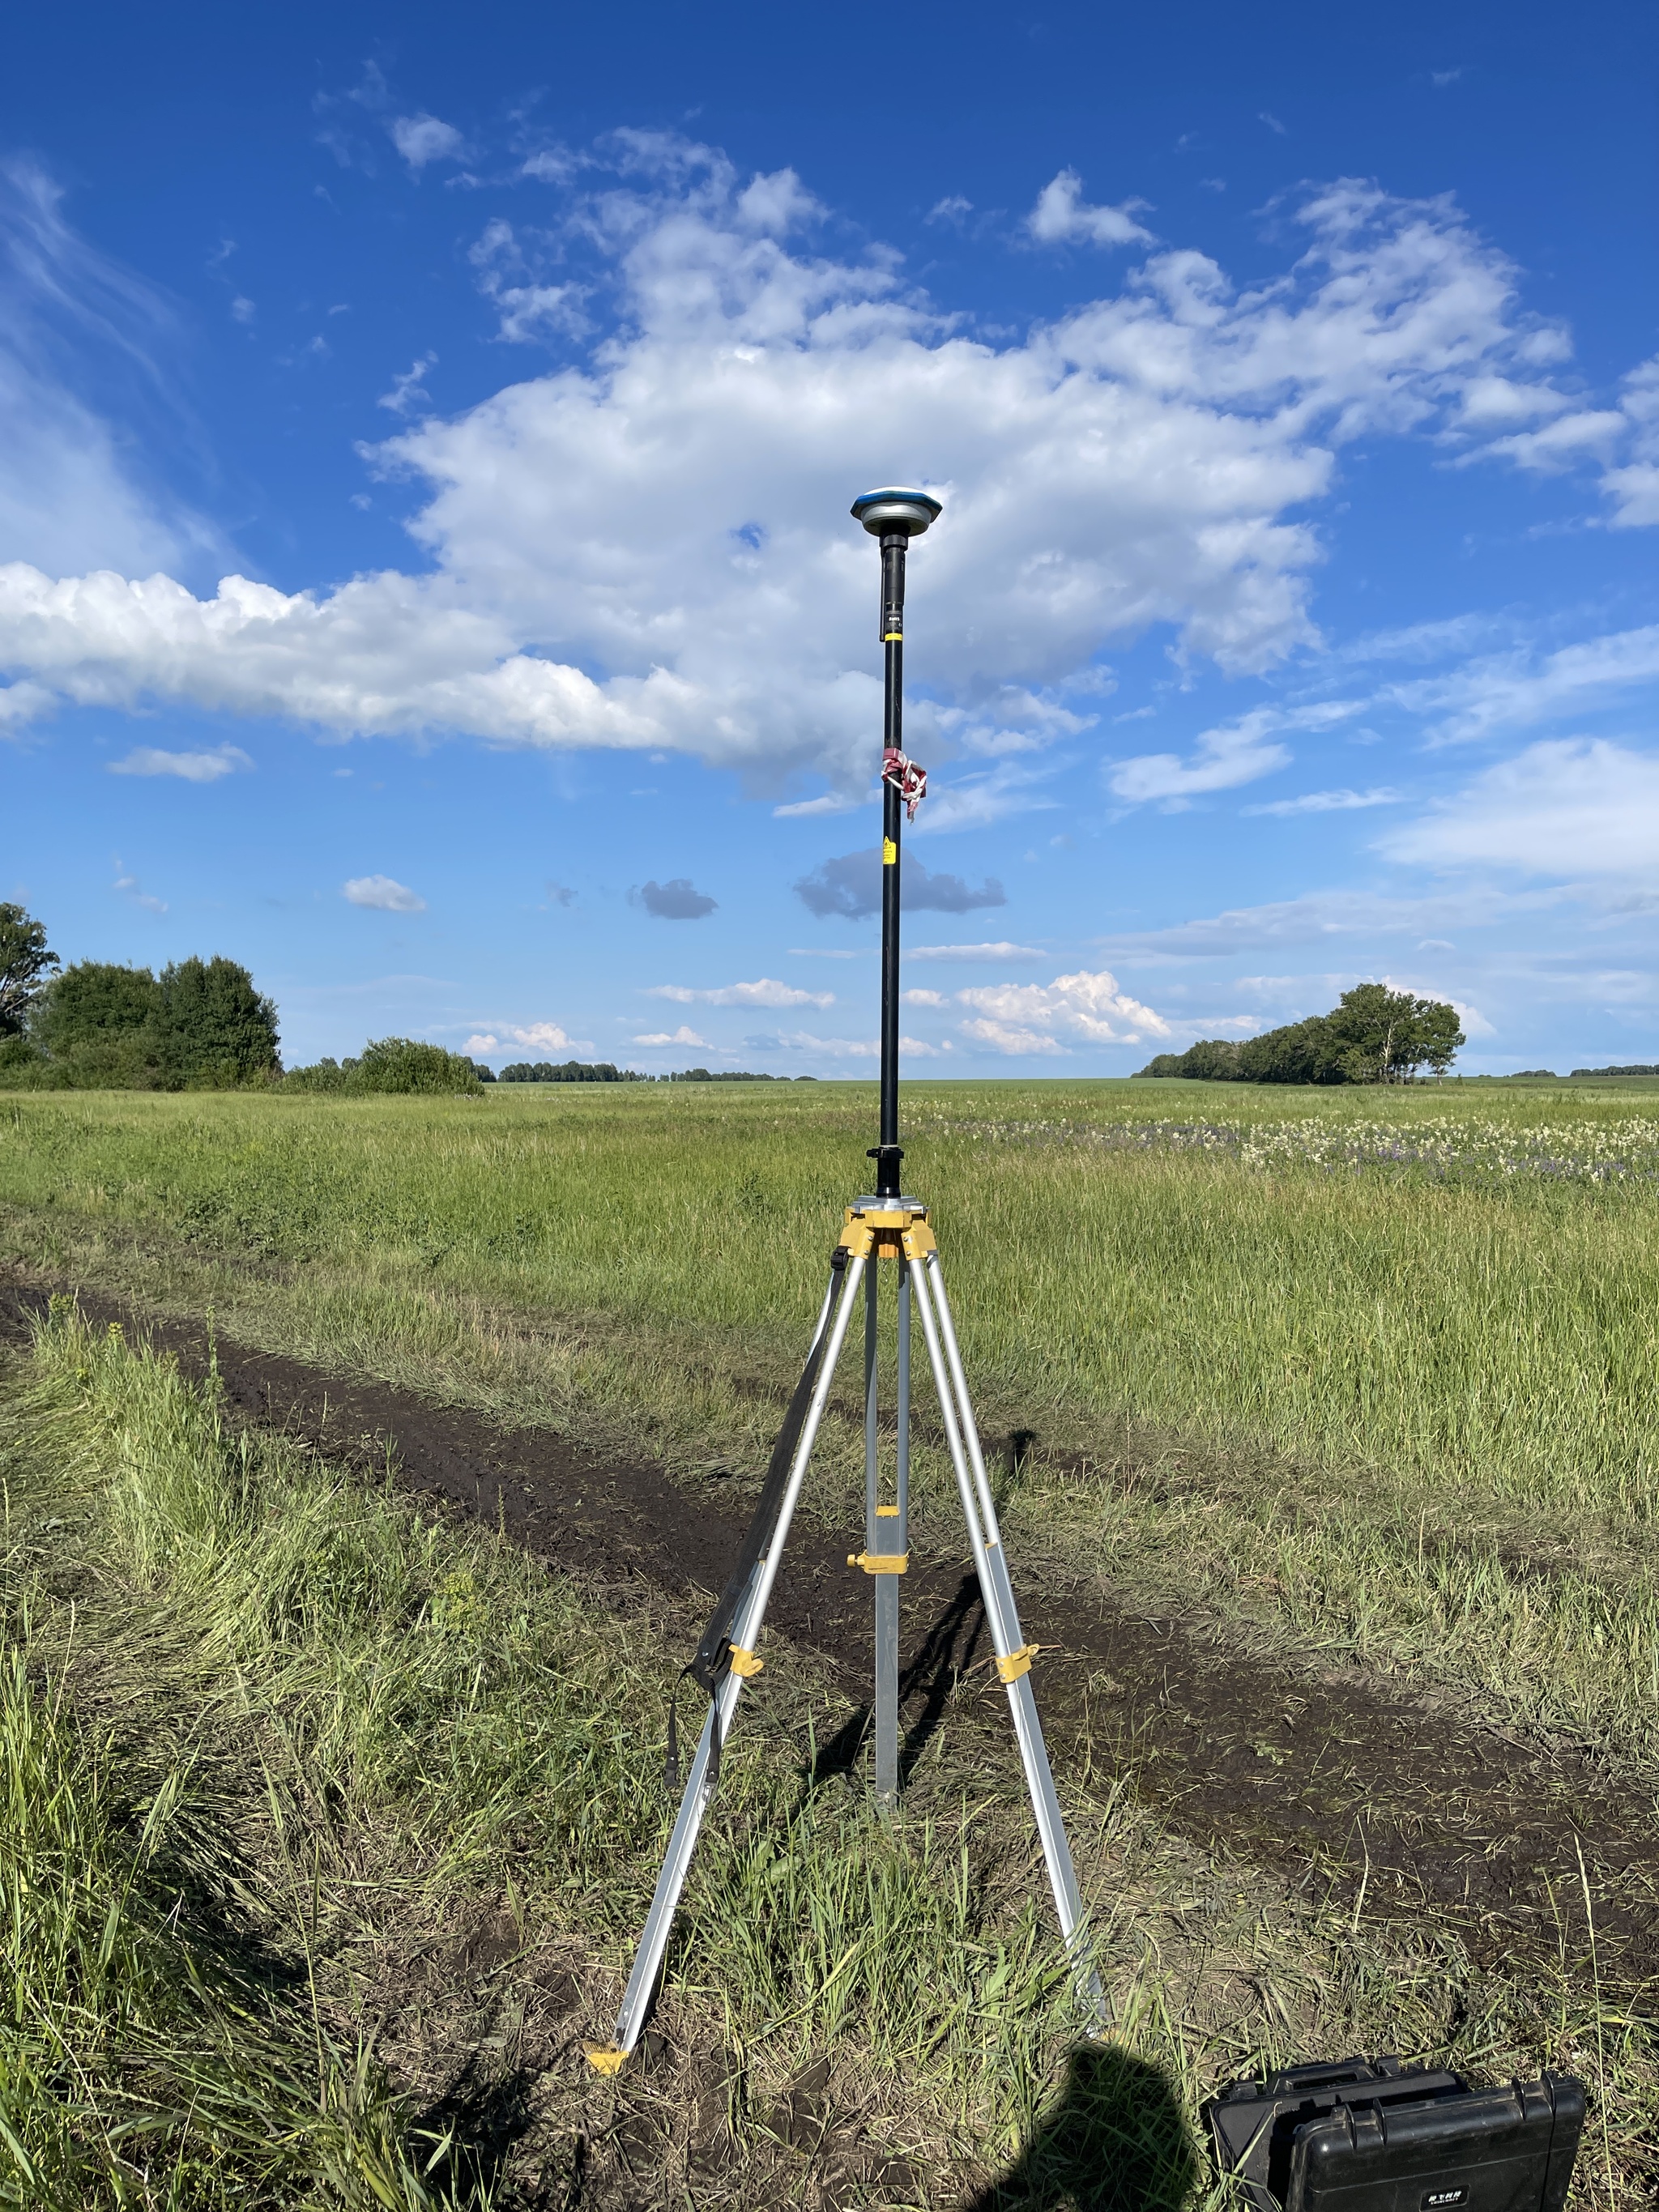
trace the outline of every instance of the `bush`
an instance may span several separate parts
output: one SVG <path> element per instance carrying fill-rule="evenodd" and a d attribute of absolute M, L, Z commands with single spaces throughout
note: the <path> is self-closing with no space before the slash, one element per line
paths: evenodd
<path fill-rule="evenodd" d="M 337 1063 L 331 1058 L 293 1071 L 281 1079 L 283 1089 L 348 1095 L 422 1094 L 477 1095 L 482 1089 L 480 1072 L 470 1059 L 422 1040 L 392 1037 L 368 1042 L 361 1056 Z"/>

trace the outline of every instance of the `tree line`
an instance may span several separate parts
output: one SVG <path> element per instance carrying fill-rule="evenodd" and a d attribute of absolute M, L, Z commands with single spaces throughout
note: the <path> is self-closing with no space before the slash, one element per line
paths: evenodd
<path fill-rule="evenodd" d="M 87 960 L 64 968 L 49 945 L 45 928 L 19 905 L 0 902 L 0 1078 L 15 1085 L 82 1088 L 223 1088 L 270 1080 L 281 1071 L 275 1004 L 258 992 L 246 969 L 221 956 L 169 963 L 158 975 L 148 968 Z"/>
<path fill-rule="evenodd" d="M 1247 1040 L 1200 1039 L 1182 1054 L 1160 1054 L 1139 1073 L 1139 1076 L 1297 1085 L 1383 1084 L 1409 1080 L 1422 1069 L 1443 1075 L 1465 1039 L 1455 1006 L 1371 982 L 1346 992 L 1332 1012 L 1287 1024 Z"/>
<path fill-rule="evenodd" d="M 276 1007 L 241 964 L 219 955 L 170 963 L 157 975 L 148 967 L 88 960 L 64 965 L 49 946 L 46 928 L 18 904 L 0 902 L 0 1084 L 10 1088 L 179 1090 L 254 1086 L 349 1094 L 398 1092 L 477 1092 L 492 1074 L 465 1056 L 419 1040 L 389 1038 L 368 1043 L 361 1055 L 283 1072 Z"/>

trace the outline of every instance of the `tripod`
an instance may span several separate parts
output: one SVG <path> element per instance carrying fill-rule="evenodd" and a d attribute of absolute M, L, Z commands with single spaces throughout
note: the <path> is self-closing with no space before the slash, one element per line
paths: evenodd
<path fill-rule="evenodd" d="M 901 825 L 925 794 L 926 776 L 902 751 L 902 627 L 907 545 L 939 514 L 940 502 L 923 492 L 889 489 L 861 496 L 851 512 L 881 544 L 881 632 L 885 654 L 883 797 L 881 1080 L 875 1191 L 848 1206 L 805 1369 L 793 1396 L 738 1560 L 686 1670 L 710 1700 L 611 2044 L 587 2046 L 587 2058 L 602 2075 L 617 2072 L 642 2031 L 701 1827 L 744 1684 L 762 1670 L 759 1636 L 834 1378 L 862 1289 L 865 1315 L 866 1549 L 848 1559 L 873 1579 L 875 1623 L 874 1784 L 878 1802 L 892 1804 L 898 1792 L 899 1591 L 908 1563 L 912 1310 L 921 1326 L 1000 1680 L 1006 1687 L 1016 1738 L 1077 1993 L 1095 2024 L 1103 2017 L 1103 1999 L 1085 1942 L 1082 1904 L 1030 1678 L 1036 1647 L 1024 1642 L 927 1206 L 902 1193 L 897 1123 Z M 892 1498 L 884 1499 L 878 1459 L 878 1358 L 882 1263 L 896 1263 L 896 1449 Z M 671 1709 L 669 1776 L 678 1788 L 678 1738 Z"/>

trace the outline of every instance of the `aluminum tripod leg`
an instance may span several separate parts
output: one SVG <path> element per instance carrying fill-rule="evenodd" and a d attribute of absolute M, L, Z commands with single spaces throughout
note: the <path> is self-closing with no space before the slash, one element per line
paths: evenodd
<path fill-rule="evenodd" d="M 1076 1991 L 1095 2022 L 1104 2021 L 1104 1999 L 1085 1940 L 1081 1897 L 1030 1680 L 1030 1650 L 1024 1645 L 937 1253 L 929 1251 L 915 1264 L 916 1301 L 1000 1677 L 1008 1689 L 1012 1717 L 1063 1937 L 1071 1955 Z"/>
<path fill-rule="evenodd" d="M 723 1744 L 728 1736 L 743 1687 L 743 1676 L 728 1673 L 711 1705 L 661 1869 L 610 2047 L 590 2047 L 587 2057 L 600 2071 L 615 2072 L 638 2040 L 663 1959 L 708 1800 L 708 1781 L 716 1724 Z M 738 1615 L 732 1641 L 736 1649 L 754 1652 L 852 1314 L 866 1262 L 860 1255 L 849 1261 L 844 1291 L 816 1381 L 769 1551 L 757 1565 L 750 1593 Z"/>

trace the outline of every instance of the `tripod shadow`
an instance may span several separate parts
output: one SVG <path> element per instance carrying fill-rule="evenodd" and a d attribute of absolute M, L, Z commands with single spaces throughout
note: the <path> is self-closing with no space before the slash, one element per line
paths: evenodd
<path fill-rule="evenodd" d="M 960 1674 L 971 1663 L 988 1628 L 977 1580 L 971 1573 L 963 1577 L 949 1605 L 935 1621 L 922 1646 L 899 1679 L 899 1705 L 902 1716 L 921 1703 L 906 1726 L 900 1756 L 900 1785 L 905 1787 L 928 1743 L 938 1730 Z M 809 1793 L 853 1771 L 872 1719 L 872 1708 L 867 1701 L 857 1707 L 832 1737 L 818 1747 L 807 1779 Z"/>
<path fill-rule="evenodd" d="M 967 2212 L 1180 2212 L 1199 2178 L 1200 2165 L 1180 2101 L 1163 2069 L 1110 2045 L 1087 2042 L 1073 2050 L 1059 2099 L 1034 2130 L 1012 2166 L 973 2199 Z"/>

